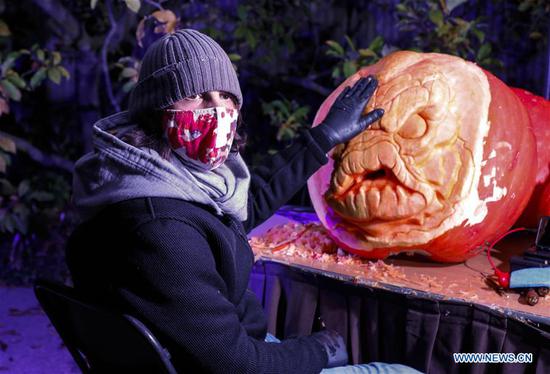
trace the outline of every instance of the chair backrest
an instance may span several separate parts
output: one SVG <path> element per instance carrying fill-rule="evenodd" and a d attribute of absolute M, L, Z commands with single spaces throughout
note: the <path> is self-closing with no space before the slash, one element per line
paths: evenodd
<path fill-rule="evenodd" d="M 138 373 L 177 373 L 170 361 L 170 356 L 144 324 L 132 316 L 121 313 L 102 305 L 92 302 L 72 288 L 45 280 L 38 280 L 34 286 L 35 295 L 60 336 L 80 368 L 85 373 L 125 372 Z"/>

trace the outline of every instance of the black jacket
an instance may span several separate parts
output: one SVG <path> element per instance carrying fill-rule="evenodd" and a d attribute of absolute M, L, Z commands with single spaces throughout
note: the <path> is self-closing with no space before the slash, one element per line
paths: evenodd
<path fill-rule="evenodd" d="M 318 373 L 327 363 L 327 356 L 322 346 L 312 336 L 286 340 L 279 344 L 263 342 L 266 332 L 266 319 L 260 303 L 247 287 L 253 262 L 253 255 L 245 234 L 268 218 L 297 192 L 317 169 L 328 161 L 326 153 L 307 131 L 303 131 L 293 144 L 264 162 L 262 166 L 253 171 L 249 193 L 247 222 L 239 222 L 228 216 L 218 217 L 209 207 L 176 199 L 158 197 L 136 198 L 109 205 L 89 220 L 78 226 L 67 244 L 67 260 L 76 288 L 116 304 L 142 320 L 153 332 L 170 352 L 176 369 L 188 372 L 245 373 Z"/>

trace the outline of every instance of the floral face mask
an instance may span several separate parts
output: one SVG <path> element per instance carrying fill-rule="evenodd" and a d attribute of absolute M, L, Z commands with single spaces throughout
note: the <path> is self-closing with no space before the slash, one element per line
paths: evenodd
<path fill-rule="evenodd" d="M 228 157 L 235 134 L 237 125 L 238 110 L 221 107 L 212 107 L 203 109 L 187 110 L 164 110 L 162 123 L 165 135 L 173 151 L 200 168 L 206 170 L 211 170 L 223 164 Z"/>

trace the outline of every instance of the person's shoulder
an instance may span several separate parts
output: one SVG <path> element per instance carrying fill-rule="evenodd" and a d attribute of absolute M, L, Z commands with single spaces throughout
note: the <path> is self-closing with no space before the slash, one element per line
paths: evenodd
<path fill-rule="evenodd" d="M 115 233 L 133 236 L 139 232 L 142 235 L 150 231 L 156 232 L 169 231 L 178 232 L 183 236 L 197 233 L 204 238 L 215 234 L 219 235 L 225 232 L 224 224 L 211 207 L 204 205 L 175 198 L 153 197 L 141 197 L 123 201 L 108 205 L 92 218 L 80 227 L 86 232 L 109 232 L 113 229 Z"/>
<path fill-rule="evenodd" d="M 96 215 L 93 220 L 103 222 L 115 220 L 121 223 L 128 221 L 128 224 L 135 225 L 139 225 L 153 220 L 174 218 L 177 219 L 194 218 L 198 217 L 204 220 L 210 220 L 215 218 L 215 212 L 210 208 L 204 205 L 175 198 L 159 197 L 139 197 L 114 203 L 107 206 Z"/>

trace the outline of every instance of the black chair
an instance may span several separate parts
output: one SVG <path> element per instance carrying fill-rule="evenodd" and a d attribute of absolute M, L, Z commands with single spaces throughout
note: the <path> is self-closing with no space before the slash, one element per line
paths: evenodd
<path fill-rule="evenodd" d="M 45 280 L 38 280 L 33 287 L 36 297 L 83 373 L 177 373 L 170 361 L 170 356 L 144 324 L 132 316 L 118 312 L 105 306 L 92 302 L 78 293 L 75 289 Z"/>

